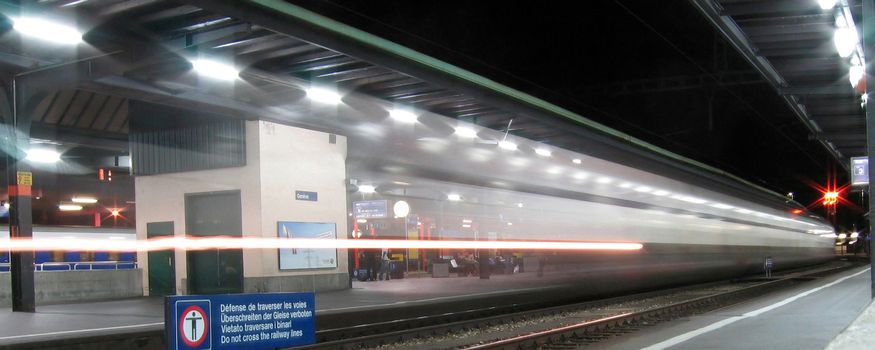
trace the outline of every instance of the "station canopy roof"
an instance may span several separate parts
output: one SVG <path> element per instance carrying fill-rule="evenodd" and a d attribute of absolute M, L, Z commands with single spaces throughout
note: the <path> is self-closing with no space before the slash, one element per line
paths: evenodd
<path fill-rule="evenodd" d="M 862 4 L 857 0 L 823 1 L 776 0 L 762 1 L 739 0 L 693 0 L 692 2 L 735 47 L 771 84 L 809 130 L 811 139 L 820 141 L 841 165 L 848 169 L 848 157 L 866 155 L 865 112 L 860 102 L 865 82 L 860 83 L 856 91 L 852 83 L 857 84 L 861 76 L 863 53 L 855 50 L 848 58 L 840 55 L 835 44 L 837 28 L 848 28 L 855 33 L 861 21 Z M 822 9 L 820 2 L 832 5 Z M 855 42 L 857 50 L 863 48 Z M 855 75 L 853 65 L 858 67 Z"/>
<path fill-rule="evenodd" d="M 6 31 L 0 39 L 0 69 L 16 75 L 36 101 L 25 107 L 33 117 L 32 138 L 47 138 L 92 149 L 125 152 L 129 128 L 128 107 L 132 99 L 252 119 L 270 120 L 333 132 L 349 127 L 350 121 L 332 110 L 305 104 L 306 89 L 314 86 L 329 87 L 345 94 L 375 97 L 389 105 L 410 107 L 467 122 L 499 132 L 598 157 L 616 159 L 616 148 L 678 173 L 695 174 L 741 190 L 757 186 L 712 167 L 662 149 L 602 125 L 546 101 L 282 1 L 262 0 L 227 2 L 205 1 L 115 0 L 41 1 L 19 6 L 2 5 Z M 820 130 L 820 137 L 845 125 L 856 125 L 853 95 L 849 86 L 837 94 L 805 96 L 808 109 L 829 128 Z M 67 46 L 30 39 L 11 29 L 14 18 L 33 16 L 70 24 L 83 32 L 83 44 Z M 208 81 L 192 72 L 192 63 L 200 58 L 229 63 L 241 71 L 235 82 Z M 831 63 L 811 61 L 812 67 L 826 66 L 819 75 L 833 87 L 841 81 L 842 64 L 836 57 L 828 57 Z M 343 101 L 366 117 L 385 118 L 388 111 L 357 104 L 354 97 Z M 599 153 L 593 143 L 611 144 L 615 154 Z M 840 143 L 842 151 L 853 154 L 858 143 Z M 845 124 L 828 124 L 827 118 L 844 115 Z M 801 77 L 797 87 L 821 82 Z M 774 199 L 779 196 L 764 190 L 759 194 Z M 797 76 L 782 76 L 795 83 Z M 830 107 L 838 100 L 843 107 Z"/>

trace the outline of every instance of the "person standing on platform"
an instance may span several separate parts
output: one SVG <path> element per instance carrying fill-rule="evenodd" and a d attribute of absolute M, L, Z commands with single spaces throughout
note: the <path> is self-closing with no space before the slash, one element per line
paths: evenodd
<path fill-rule="evenodd" d="M 366 249 L 362 249 L 359 254 L 359 268 L 357 272 L 358 277 L 359 281 L 368 281 L 370 278 L 369 274 L 371 269 L 370 264 L 371 266 L 371 261 L 368 257 Z"/>
<path fill-rule="evenodd" d="M 379 261 L 377 256 L 373 249 L 367 249 L 365 255 L 366 255 L 365 259 L 368 265 L 368 281 L 376 281 L 377 277 L 377 271 L 379 268 Z"/>
<path fill-rule="evenodd" d="M 382 253 L 380 269 L 379 270 L 379 280 L 390 280 L 390 268 L 391 260 L 388 256 L 388 251 L 383 251 Z"/>
<path fill-rule="evenodd" d="M 771 256 L 767 256 L 765 259 L 764 264 L 764 268 L 767 279 L 768 278 L 772 277 L 773 260 Z"/>

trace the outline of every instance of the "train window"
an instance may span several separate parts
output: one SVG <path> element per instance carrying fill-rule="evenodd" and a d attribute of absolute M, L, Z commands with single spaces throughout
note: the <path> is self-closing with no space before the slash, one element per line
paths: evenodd
<path fill-rule="evenodd" d="M 80 252 L 80 261 L 85 262 L 94 261 L 94 252 Z"/>
<path fill-rule="evenodd" d="M 51 252 L 51 261 L 54 262 L 62 262 L 65 260 L 64 255 L 64 251 L 56 250 Z"/>
<path fill-rule="evenodd" d="M 107 260 L 110 261 L 119 261 L 119 253 L 117 252 L 108 252 L 107 256 Z"/>

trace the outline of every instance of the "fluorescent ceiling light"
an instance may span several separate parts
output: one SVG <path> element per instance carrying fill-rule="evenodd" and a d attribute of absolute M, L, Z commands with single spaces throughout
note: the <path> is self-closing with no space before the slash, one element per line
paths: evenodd
<path fill-rule="evenodd" d="M 713 203 L 715 204 L 711 204 L 710 206 L 715 208 L 722 209 L 727 210 L 725 209 L 730 209 L 734 208 L 733 206 L 720 203 Z"/>
<path fill-rule="evenodd" d="M 608 177 L 600 177 L 595 181 L 601 184 L 610 184 L 614 180 Z"/>
<path fill-rule="evenodd" d="M 321 103 L 330 104 L 339 104 L 341 101 L 341 96 L 337 92 L 323 88 L 311 88 L 306 90 L 307 97 L 313 100 Z"/>
<path fill-rule="evenodd" d="M 498 145 L 501 149 L 508 150 L 512 151 L 517 149 L 517 145 L 515 143 L 508 141 L 504 140 L 506 141 L 500 141 L 498 144 Z"/>
<path fill-rule="evenodd" d="M 83 207 L 81 205 L 73 204 L 61 204 L 57 207 L 62 211 L 77 211 L 82 210 Z"/>
<path fill-rule="evenodd" d="M 456 127 L 455 130 L 455 134 L 460 137 L 471 138 L 473 138 L 477 136 L 477 132 L 473 129 L 466 127 Z"/>
<path fill-rule="evenodd" d="M 472 223 L 472 220 L 470 219 L 462 219 L 462 222 L 465 223 Z"/>
<path fill-rule="evenodd" d="M 669 194 L 670 192 L 663 190 L 657 190 L 652 193 L 652 194 L 658 196 L 665 196 Z"/>
<path fill-rule="evenodd" d="M 97 203 L 98 200 L 96 198 L 84 197 L 73 197 L 72 200 L 74 203 L 78 203 L 91 204 Z"/>
<path fill-rule="evenodd" d="M 589 174 L 588 174 L 584 172 L 578 172 L 573 176 L 575 179 L 582 180 L 588 178 Z"/>
<path fill-rule="evenodd" d="M 707 200 L 702 199 L 694 197 L 688 196 L 678 195 L 676 195 L 671 197 L 671 198 L 679 200 L 690 203 L 699 204 L 703 204 L 707 202 Z"/>
<path fill-rule="evenodd" d="M 849 72 L 849 80 L 851 84 L 853 87 L 857 87 L 857 86 L 864 75 L 865 72 L 864 67 L 855 65 L 850 67 Z"/>
<path fill-rule="evenodd" d="M 60 161 L 60 153 L 53 150 L 45 149 L 31 149 L 26 152 L 26 160 L 33 162 L 40 163 L 55 163 Z"/>
<path fill-rule="evenodd" d="M 638 192 L 648 193 L 653 191 L 652 188 L 645 186 L 640 186 L 634 189 L 634 190 Z"/>
<path fill-rule="evenodd" d="M 550 174 L 560 174 L 562 171 L 562 169 L 558 167 L 553 167 L 549 169 L 546 172 Z"/>
<path fill-rule="evenodd" d="M 632 183 L 626 182 L 619 185 L 618 186 L 618 187 L 626 189 L 630 188 L 634 186 Z"/>
<path fill-rule="evenodd" d="M 82 33 L 75 28 L 71 26 L 60 24 L 44 19 L 32 17 L 20 17 L 13 20 L 13 29 L 24 35 L 51 42 L 62 44 L 74 45 L 82 42 Z"/>
<path fill-rule="evenodd" d="M 469 224 L 463 224 L 462 227 L 465 228 L 469 228 L 472 226 Z"/>
<path fill-rule="evenodd" d="M 208 59 L 197 59 L 191 62 L 195 71 L 200 75 L 220 80 L 232 81 L 238 78 L 240 72 L 234 66 L 220 62 Z"/>
<path fill-rule="evenodd" d="M 849 28 L 837 28 L 834 34 L 834 44 L 841 57 L 849 57 L 854 51 L 859 42 L 858 34 L 855 28 L 851 27 Z"/>
<path fill-rule="evenodd" d="M 521 208 L 525 205 L 523 203 L 517 203 L 517 207 Z"/>
<path fill-rule="evenodd" d="M 447 197 L 448 200 L 453 201 L 459 201 L 461 200 L 461 196 L 458 194 L 448 194 Z"/>
<path fill-rule="evenodd" d="M 834 8 L 837 2 L 837 0 L 818 0 L 818 3 L 823 10 L 828 10 Z"/>
<path fill-rule="evenodd" d="M 390 116 L 395 120 L 407 123 L 415 123 L 417 120 L 417 116 L 413 113 L 407 110 L 399 109 L 395 109 L 390 112 Z"/>
<path fill-rule="evenodd" d="M 360 193 L 374 193 L 376 192 L 375 187 L 376 186 L 370 185 L 362 185 L 358 188 Z"/>
<path fill-rule="evenodd" d="M 537 148 L 535 151 L 537 155 L 545 157 L 549 157 L 553 154 L 552 153 L 549 149 L 543 148 Z"/>
<path fill-rule="evenodd" d="M 571 161 L 575 164 L 581 164 L 582 162 L 582 160 L 577 158 L 576 158 Z"/>

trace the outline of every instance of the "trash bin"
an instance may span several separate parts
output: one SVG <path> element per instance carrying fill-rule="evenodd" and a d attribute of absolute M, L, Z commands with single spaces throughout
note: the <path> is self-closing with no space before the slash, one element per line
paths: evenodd
<path fill-rule="evenodd" d="M 363 282 L 368 280 L 368 269 L 363 268 L 359 268 L 354 271 L 355 277 L 356 275 L 357 280 Z"/>
<path fill-rule="evenodd" d="M 447 263 L 433 263 L 432 266 L 432 277 L 435 278 L 449 277 L 449 264 Z"/>
<path fill-rule="evenodd" d="M 403 279 L 404 277 L 404 265 L 402 262 L 398 261 L 391 261 L 390 264 L 390 272 L 391 279 Z"/>

